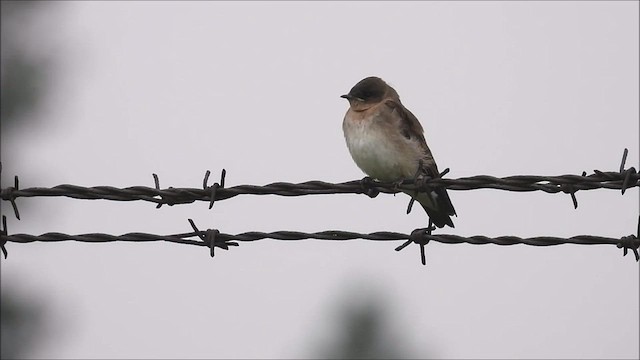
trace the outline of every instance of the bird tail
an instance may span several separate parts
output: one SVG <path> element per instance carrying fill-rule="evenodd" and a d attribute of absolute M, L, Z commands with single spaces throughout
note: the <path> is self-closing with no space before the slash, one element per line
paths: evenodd
<path fill-rule="evenodd" d="M 437 188 L 427 192 L 420 192 L 415 198 L 422 206 L 435 226 L 441 228 L 447 225 L 454 228 L 454 224 L 450 216 L 457 215 L 445 188 Z"/>

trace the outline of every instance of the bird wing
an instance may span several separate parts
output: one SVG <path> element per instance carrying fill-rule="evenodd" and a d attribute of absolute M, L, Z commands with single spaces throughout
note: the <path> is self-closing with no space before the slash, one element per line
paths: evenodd
<path fill-rule="evenodd" d="M 424 154 L 422 161 L 423 168 L 427 173 L 428 175 L 433 177 L 439 174 L 435 161 L 424 137 L 424 131 L 422 126 L 416 117 L 411 111 L 404 107 L 400 101 L 396 99 L 387 99 L 384 103 L 398 114 L 399 118 L 399 122 L 398 126 L 402 135 L 406 138 L 415 141 Z"/>
<path fill-rule="evenodd" d="M 396 99 L 387 99 L 384 104 L 394 110 L 399 116 L 399 126 L 401 134 L 410 140 L 414 141 L 422 150 L 424 155 L 422 159 L 422 170 L 430 177 L 435 178 L 439 176 L 439 172 L 436 163 L 424 137 L 424 131 L 420 123 L 413 113 L 412 113 Z M 430 193 L 423 193 L 419 194 L 417 199 L 423 206 L 438 228 L 447 225 L 453 227 L 453 223 L 449 216 L 457 215 L 445 188 L 436 188 Z"/>

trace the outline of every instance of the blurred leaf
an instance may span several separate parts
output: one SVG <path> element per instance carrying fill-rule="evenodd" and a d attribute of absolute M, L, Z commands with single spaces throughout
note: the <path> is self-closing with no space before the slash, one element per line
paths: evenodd
<path fill-rule="evenodd" d="M 46 59 L 37 58 L 27 51 L 26 44 L 43 40 L 29 35 L 28 29 L 35 13 L 41 11 L 43 3 L 24 1 L 0 1 L 1 32 L 0 53 L 0 123 L 5 129 L 7 125 L 16 125 L 23 116 L 37 107 L 42 96 L 44 85 L 44 75 L 47 68 L 47 63 Z"/>
<path fill-rule="evenodd" d="M 32 61 L 27 60 L 18 55 L 5 61 L 2 65 L 2 80 L 0 90 L 0 120 L 3 125 L 7 125 L 9 122 L 16 121 L 24 114 L 35 107 L 41 94 L 40 87 L 42 80 L 41 66 Z"/>
<path fill-rule="evenodd" d="M 43 308 L 38 304 L 20 299 L 12 292 L 5 289 L 0 295 L 0 358 L 5 359 L 10 359 L 23 358 L 29 351 L 33 344 L 37 342 L 42 332 L 43 320 Z"/>
<path fill-rule="evenodd" d="M 412 357 L 413 352 L 404 341 L 405 332 L 401 331 L 402 327 L 393 317 L 392 304 L 386 296 L 384 291 L 376 290 L 370 288 L 355 290 L 356 286 L 345 292 L 337 307 L 337 321 L 332 330 L 330 339 L 320 347 L 316 353 L 319 358 L 338 359 L 399 359 Z"/>

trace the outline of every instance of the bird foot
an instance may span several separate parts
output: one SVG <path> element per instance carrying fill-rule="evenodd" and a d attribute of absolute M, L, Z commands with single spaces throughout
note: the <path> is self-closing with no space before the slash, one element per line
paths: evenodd
<path fill-rule="evenodd" d="M 405 181 L 405 179 L 402 179 L 394 181 L 391 184 L 392 189 L 396 191 L 400 191 L 400 185 L 403 185 Z"/>

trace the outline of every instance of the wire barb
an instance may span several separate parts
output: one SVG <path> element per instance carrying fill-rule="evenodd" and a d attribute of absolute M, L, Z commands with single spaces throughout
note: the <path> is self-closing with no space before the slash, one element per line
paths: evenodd
<path fill-rule="evenodd" d="M 366 176 L 360 180 L 360 192 L 370 197 L 370 198 L 374 198 L 378 196 L 380 192 L 377 188 L 378 182 L 376 181 L 372 178 L 368 176 Z"/>
<path fill-rule="evenodd" d="M 19 180 L 17 174 L 14 177 L 14 186 L 12 187 L 4 188 L 0 189 L 0 197 L 2 200 L 6 200 L 10 201 L 12 207 L 15 215 L 18 220 L 20 220 L 20 216 L 19 211 L 17 205 L 15 201 L 16 197 L 18 197 L 15 192 L 19 191 Z M 2 164 L 0 161 L 0 175 L 2 172 Z"/>
<path fill-rule="evenodd" d="M 225 250 L 229 250 L 229 246 L 239 246 L 238 243 L 228 241 L 223 238 L 220 233 L 217 229 L 208 229 L 204 232 L 199 230 L 192 219 L 188 219 L 189 222 L 196 235 L 201 239 L 204 245 L 210 248 L 210 256 L 214 258 L 214 250 L 216 246 L 221 248 Z"/>
<path fill-rule="evenodd" d="M 428 186 L 427 181 L 433 179 L 432 177 L 427 174 L 422 166 L 422 160 L 420 160 L 418 169 L 412 181 L 407 184 L 415 184 L 417 189 L 422 189 L 422 191 L 430 192 L 433 190 Z M 411 197 L 409 201 L 407 209 L 405 214 L 409 214 L 412 210 L 412 208 L 417 196 L 420 191 L 416 190 Z M 441 178 L 451 170 L 447 168 L 439 174 L 438 174 L 437 178 Z"/>
<path fill-rule="evenodd" d="M 624 168 L 628 154 L 628 150 L 626 147 L 623 151 L 623 154 L 619 171 L 620 172 L 622 173 L 624 170 Z"/>
<path fill-rule="evenodd" d="M 154 181 L 155 189 L 159 191 L 157 192 L 161 191 L 159 184 L 159 179 L 157 174 L 155 173 L 152 174 Z M 162 203 L 158 203 L 156 206 L 157 210 L 158 209 L 164 204 Z"/>
<path fill-rule="evenodd" d="M 437 229 L 436 228 L 430 218 L 429 222 L 429 226 L 426 228 L 422 228 L 413 230 L 409 236 L 409 240 L 407 244 L 412 242 L 418 244 L 420 248 L 421 263 L 426 266 L 426 254 L 425 247 L 429 242 L 430 240 L 428 236 L 431 236 L 433 230 Z M 399 247 L 395 249 L 398 251 L 403 249 Z"/>
<path fill-rule="evenodd" d="M 418 184 L 419 180 L 420 182 L 421 180 L 420 185 L 424 186 L 424 179 L 420 177 L 424 172 L 423 164 L 423 160 L 419 160 L 418 166 L 413 178 L 413 183 Z M 418 190 L 415 191 L 411 193 L 411 197 L 407 207 L 406 214 L 409 214 L 412 210 L 413 205 L 418 195 Z M 399 183 L 398 186 L 400 185 Z"/>
<path fill-rule="evenodd" d="M 577 209 L 578 205 L 577 199 L 575 194 L 577 190 L 576 190 L 572 184 L 563 184 L 561 187 L 563 192 L 570 194 L 574 208 L 575 209 Z"/>
<path fill-rule="evenodd" d="M 413 205 L 415 201 L 416 200 L 414 196 L 412 196 L 409 201 L 408 206 L 406 212 L 406 214 L 409 214 L 412 210 Z"/>
<path fill-rule="evenodd" d="M 624 196 L 624 194 L 626 190 L 629 186 L 631 181 L 631 178 L 635 175 L 637 175 L 637 170 L 633 167 L 632 167 L 628 169 L 624 169 L 628 153 L 628 149 L 626 148 L 625 147 L 623 154 L 620 167 L 620 171 L 619 172 L 624 175 L 624 180 L 621 188 L 621 192 Z"/>
<path fill-rule="evenodd" d="M 115 189 L 118 190 L 127 191 L 135 194 L 135 192 L 141 190 L 146 193 L 144 195 L 140 194 L 134 199 L 115 199 L 112 197 L 105 198 L 111 200 L 119 200 L 123 201 L 130 200 L 145 200 L 157 203 L 156 209 L 165 204 L 171 206 L 179 204 L 185 204 L 192 203 L 196 200 L 193 196 L 193 190 L 199 190 L 197 189 L 190 189 L 170 187 L 166 189 L 160 189 L 158 175 L 153 172 L 154 183 L 153 196 L 149 198 L 148 194 L 150 189 L 142 187 L 132 187 L 125 189 Z M 99 187 L 101 191 L 105 187 Z"/>
<path fill-rule="evenodd" d="M 14 187 L 9 187 L 5 189 L 0 189 L 0 198 L 3 200 L 9 200 L 13 209 L 13 213 L 15 214 L 17 219 L 20 220 L 20 213 L 16 204 L 16 196 L 14 193 L 18 188 L 18 175 L 16 175 L 14 179 Z M 2 163 L 0 160 L 0 175 L 2 175 Z"/>
<path fill-rule="evenodd" d="M 621 238 L 619 243 L 617 245 L 618 248 L 623 248 L 623 256 L 627 255 L 629 248 L 633 251 L 636 261 L 640 261 L 640 255 L 638 251 L 640 247 L 640 215 L 638 221 L 638 226 L 636 235 L 632 235 L 626 236 Z"/>
<path fill-rule="evenodd" d="M 8 253 L 5 246 L 7 242 L 8 229 L 7 227 L 6 216 L 2 214 L 2 227 L 0 230 L 0 237 L 2 237 L 2 239 L 0 239 L 0 248 L 3 254 L 5 259 L 7 258 L 8 254 Z"/>
<path fill-rule="evenodd" d="M 215 183 L 209 187 L 207 185 L 210 172 L 209 170 L 206 171 L 204 180 L 203 181 L 203 189 L 206 191 L 210 191 L 210 196 L 209 209 L 212 209 L 213 205 L 216 200 L 216 196 L 218 188 L 224 188 L 226 174 L 226 170 L 222 168 L 220 183 Z"/>

